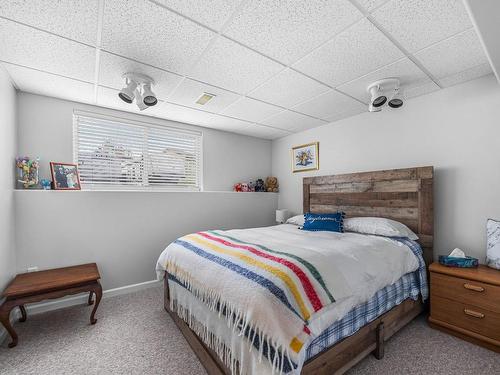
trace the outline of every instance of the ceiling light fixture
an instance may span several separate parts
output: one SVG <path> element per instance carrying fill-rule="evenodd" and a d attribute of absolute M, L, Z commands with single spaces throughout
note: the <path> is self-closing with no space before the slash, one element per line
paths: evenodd
<path fill-rule="evenodd" d="M 370 95 L 369 112 L 377 112 L 381 111 L 383 106 L 387 103 L 389 107 L 394 108 L 400 108 L 403 104 L 403 98 L 402 94 L 400 90 L 400 80 L 396 78 L 387 78 L 375 82 L 371 84 L 367 87 L 367 91 Z"/>
<path fill-rule="evenodd" d="M 154 85 L 154 80 L 150 77 L 146 75 L 138 73 L 125 73 L 123 76 L 125 80 L 126 86 L 119 92 L 118 96 L 126 103 L 131 104 L 135 100 L 138 107 L 141 111 L 157 104 L 158 100 L 151 87 Z"/>
<path fill-rule="evenodd" d="M 204 105 L 214 98 L 216 95 L 208 93 L 204 93 L 197 99 L 196 104 Z"/>

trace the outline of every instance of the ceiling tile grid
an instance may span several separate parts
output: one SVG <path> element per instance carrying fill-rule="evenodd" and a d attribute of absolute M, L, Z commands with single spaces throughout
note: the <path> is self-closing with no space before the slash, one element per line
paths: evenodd
<path fill-rule="evenodd" d="M 414 55 L 436 78 L 440 79 L 472 68 L 488 62 L 486 56 L 474 29 L 469 30 L 442 41 L 420 51 Z"/>
<path fill-rule="evenodd" d="M 408 51 L 412 53 L 423 48 L 467 29 L 472 26 L 471 22 L 463 4 L 463 0 L 392 0 L 376 10 L 373 14 L 374 19 Z"/>
<path fill-rule="evenodd" d="M 175 0 L 157 0 L 157 3 L 161 4 L 179 13 L 213 29 L 220 30 L 226 21 L 237 8 L 239 4 L 239 1 L 233 0 L 209 0 L 197 1 Z"/>
<path fill-rule="evenodd" d="M 0 0 L 0 16 L 22 23 L 65 37 L 91 45 L 95 45 L 97 38 L 98 6 L 98 0 L 88 0 L 84 1 L 74 0 L 59 1 L 47 0 Z"/>
<path fill-rule="evenodd" d="M 194 60 L 199 57 L 209 42 L 216 34 L 205 28 L 164 8 L 149 1 L 139 0 L 116 0 L 105 2 L 102 32 L 102 49 L 177 73 L 185 73 Z"/>
<path fill-rule="evenodd" d="M 283 69 L 282 65 L 224 37 L 219 37 L 212 46 L 202 57 L 197 63 L 190 75 L 194 78 L 238 93 L 245 94 Z"/>
<path fill-rule="evenodd" d="M 293 65 L 294 68 L 332 86 L 336 86 L 368 73 L 405 56 L 394 44 L 367 19 L 363 20 L 339 34 L 330 41 L 303 58 Z"/>
<path fill-rule="evenodd" d="M 73 42 L 67 39 L 60 37 L 14 22 L 0 18 L 0 60 L 11 63 L 73 78 L 89 82 L 94 82 L 95 66 L 95 49 L 82 44 Z"/>
<path fill-rule="evenodd" d="M 400 79 L 401 86 L 405 90 L 410 89 L 414 86 L 420 86 L 431 81 L 429 77 L 410 60 L 407 57 L 354 80 L 340 86 L 337 89 L 367 104 L 369 104 L 370 96 L 366 89 L 370 84 L 381 79 L 395 77 Z"/>
<path fill-rule="evenodd" d="M 318 46 L 348 26 L 361 18 L 362 14 L 347 0 L 332 0 L 328 1 L 320 0 L 293 0 L 289 1 L 273 0 L 260 1 L 256 0 L 248 0 L 245 5 L 235 16 L 233 20 L 222 33 L 250 47 L 287 65 L 293 63 L 307 52 Z"/>
<path fill-rule="evenodd" d="M 406 99 L 422 95 L 491 73 L 491 68 L 461 0 L 314 0 L 308 1 L 208 0 L 203 2 L 176 0 L 91 0 L 84 2 L 73 0 L 48 1 L 0 0 L 0 59 L 20 90 L 108 107 L 271 139 L 331 122 L 366 111 L 367 95 L 365 86 L 379 78 L 400 77 Z M 154 89 L 160 100 L 159 105 L 143 112 L 120 101 L 116 94 L 124 83 L 122 75 L 130 70 L 150 75 L 157 83 Z M 215 98 L 204 107 L 194 103 L 203 92 L 215 94 Z"/>
<path fill-rule="evenodd" d="M 154 90 L 160 99 L 164 99 L 168 98 L 174 89 L 179 85 L 183 78 L 182 76 L 163 70 L 139 63 L 133 60 L 127 59 L 101 50 L 100 55 L 99 76 L 98 81 L 99 85 L 110 87 L 119 90 L 124 87 L 124 83 L 123 74 L 129 72 L 134 72 L 148 75 L 155 80 Z"/>
<path fill-rule="evenodd" d="M 266 118 L 270 117 L 278 113 L 283 111 L 283 109 L 264 102 L 247 97 L 242 97 L 237 101 L 226 108 L 219 113 L 226 115 L 237 118 L 242 119 L 248 120 L 254 122 L 259 122 Z"/>
<path fill-rule="evenodd" d="M 248 93 L 248 96 L 255 98 L 274 104 L 285 107 L 290 108 L 299 103 L 310 98 L 329 90 L 329 87 L 324 85 L 297 72 L 290 69 L 286 69 L 273 77 L 260 86 Z"/>
<path fill-rule="evenodd" d="M 362 104 L 358 101 L 335 90 L 331 90 L 312 99 L 302 103 L 294 107 L 293 110 L 328 121 L 329 119 L 341 114 L 355 112 L 359 113 L 366 110 L 366 105 Z"/>

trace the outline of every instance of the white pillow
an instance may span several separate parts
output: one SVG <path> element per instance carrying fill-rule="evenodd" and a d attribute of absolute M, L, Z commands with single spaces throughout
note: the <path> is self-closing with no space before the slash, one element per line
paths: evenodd
<path fill-rule="evenodd" d="M 385 218 L 371 217 L 355 217 L 345 219 L 343 224 L 345 232 L 354 232 L 366 234 L 370 234 L 391 237 L 405 237 L 411 240 L 417 240 L 418 236 L 405 225 L 397 221 Z"/>
<path fill-rule="evenodd" d="M 291 224 L 296 225 L 301 227 L 303 226 L 305 221 L 304 216 L 302 213 L 301 215 L 297 215 L 290 218 L 286 221 L 286 224 Z"/>

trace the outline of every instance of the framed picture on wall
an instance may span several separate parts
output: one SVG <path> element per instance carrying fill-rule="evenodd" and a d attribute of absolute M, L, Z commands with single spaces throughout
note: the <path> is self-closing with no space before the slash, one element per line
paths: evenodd
<path fill-rule="evenodd" d="M 311 143 L 293 147 L 292 150 L 292 169 L 293 173 L 320 169 L 319 168 L 319 141 Z"/>
<path fill-rule="evenodd" d="M 77 165 L 75 164 L 64 163 L 50 162 L 50 167 L 53 184 L 55 190 L 81 190 L 80 182 Z"/>

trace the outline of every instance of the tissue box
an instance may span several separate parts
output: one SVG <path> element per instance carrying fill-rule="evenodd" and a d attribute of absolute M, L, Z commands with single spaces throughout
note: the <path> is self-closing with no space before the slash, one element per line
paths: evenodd
<path fill-rule="evenodd" d="M 445 256 L 440 255 L 439 258 L 439 263 L 445 266 L 451 267 L 466 268 L 477 268 L 478 266 L 478 259 L 476 258 L 470 257 L 468 256 L 464 258 Z"/>

